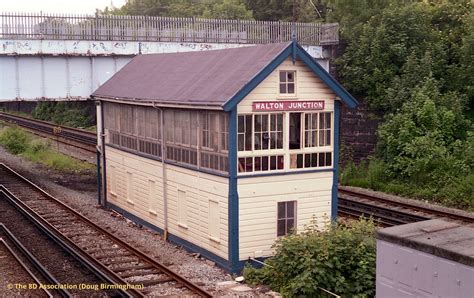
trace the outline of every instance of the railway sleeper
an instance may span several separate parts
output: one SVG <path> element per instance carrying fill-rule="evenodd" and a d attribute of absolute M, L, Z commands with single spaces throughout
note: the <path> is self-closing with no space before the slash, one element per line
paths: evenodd
<path fill-rule="evenodd" d="M 110 251 L 118 251 L 116 250 L 123 251 L 128 251 L 118 246 L 114 247 L 106 246 L 97 246 L 95 247 L 85 247 L 84 249 L 87 253 L 91 253 L 91 254 L 99 252 Z"/>
<path fill-rule="evenodd" d="M 97 235 L 95 231 L 93 231 L 89 233 L 84 233 L 89 230 L 81 230 L 74 233 L 66 233 L 69 231 L 62 232 L 65 236 L 74 240 L 73 238 L 77 237 L 86 236 L 97 236 Z"/>
<path fill-rule="evenodd" d="M 116 273 L 118 273 L 131 270 L 146 269 L 150 269 L 155 268 L 153 265 L 145 263 L 138 263 L 137 265 L 121 266 L 120 267 L 108 268 L 110 269 Z"/>
<path fill-rule="evenodd" d="M 152 274 L 155 275 L 163 274 L 163 272 L 156 268 L 150 268 L 152 269 L 148 269 L 132 270 L 126 271 L 118 273 L 118 275 L 122 278 L 127 278 L 135 276 L 152 275 Z"/>
<path fill-rule="evenodd" d="M 101 262 L 107 266 L 113 265 L 128 264 L 137 263 L 137 265 L 140 261 L 140 260 L 137 256 L 127 257 L 119 257 L 111 256 L 110 258 L 106 259 L 102 259 Z M 118 258 L 120 259 L 116 260 L 114 260 Z"/>
<path fill-rule="evenodd" d="M 165 276 L 163 277 L 154 279 L 140 280 L 131 280 L 125 279 L 128 283 L 138 285 L 142 285 L 146 287 L 151 286 L 162 284 L 168 282 L 172 282 L 176 280 L 169 276 Z M 173 287 L 180 287 L 177 285 L 181 285 L 176 282 L 176 285 L 173 285 Z"/>
<path fill-rule="evenodd" d="M 124 251 L 126 252 L 116 252 L 114 253 L 114 257 L 123 257 L 134 256 L 134 254 L 130 252 Z M 109 256 L 111 255 L 106 253 L 104 254 L 90 254 L 95 258 L 100 260 L 103 259 L 111 257 Z"/>

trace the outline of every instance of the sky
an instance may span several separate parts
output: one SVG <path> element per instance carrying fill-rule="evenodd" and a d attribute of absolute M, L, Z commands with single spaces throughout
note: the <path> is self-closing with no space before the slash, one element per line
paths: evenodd
<path fill-rule="evenodd" d="M 96 8 L 103 9 L 107 6 L 111 6 L 111 0 L 0 0 L 0 12 L 39 12 L 41 11 L 45 13 L 66 13 L 89 14 L 95 13 Z M 125 2 L 125 0 L 112 0 L 114 7 L 121 7 Z"/>

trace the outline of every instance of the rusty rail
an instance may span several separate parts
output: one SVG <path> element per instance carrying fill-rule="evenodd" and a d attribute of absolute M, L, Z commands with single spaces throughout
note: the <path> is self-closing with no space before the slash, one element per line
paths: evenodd
<path fill-rule="evenodd" d="M 383 225 L 390 226 L 437 218 L 444 218 L 468 224 L 474 223 L 474 214 L 470 214 L 462 211 L 442 207 L 432 206 L 415 202 L 411 203 L 407 201 L 392 200 L 379 195 L 373 195 L 363 192 L 338 187 L 338 193 L 339 199 L 338 208 L 339 214 L 353 217 L 370 216 L 380 220 Z"/>
<path fill-rule="evenodd" d="M 91 15 L 40 13 L 0 13 L 0 39 L 43 39 L 66 40 L 149 41 L 180 42 L 215 43 L 257 44 L 288 41 L 292 39 L 292 22 L 244 20 L 214 19 L 188 18 L 145 16 L 96 15 Z M 295 27 L 297 39 L 304 45 L 327 45 L 339 43 L 338 23 L 296 23 Z"/>
<path fill-rule="evenodd" d="M 102 270 L 115 284 L 138 286 L 142 284 L 143 288 L 128 288 L 126 291 L 133 296 L 143 296 L 149 294 L 155 286 L 171 282 L 175 284 L 169 286 L 178 288 L 185 287 L 189 292 L 202 297 L 212 297 L 209 293 L 192 282 L 110 233 L 49 194 L 21 175 L 2 163 L 0 163 L 0 187 L 10 200 L 20 207 L 44 225 L 47 225 L 50 231 L 81 254 L 87 260 Z M 144 279 L 133 281 L 128 278 L 133 277 L 142 277 L 151 275 L 155 279 Z M 125 257 L 125 259 L 108 262 L 118 256 Z"/>

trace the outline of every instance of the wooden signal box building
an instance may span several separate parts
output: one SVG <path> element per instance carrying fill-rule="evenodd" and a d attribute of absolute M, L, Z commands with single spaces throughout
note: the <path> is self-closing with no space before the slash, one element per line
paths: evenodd
<path fill-rule="evenodd" d="M 98 125 L 103 177 L 104 203 L 133 220 L 162 232 L 166 238 L 192 251 L 198 252 L 230 271 L 239 271 L 246 260 L 272 255 L 271 246 L 278 237 L 293 231 L 300 231 L 314 216 L 321 221 L 336 217 L 339 117 L 342 103 L 354 108 L 358 102 L 345 90 L 296 42 L 289 42 L 221 50 L 166 54 L 139 55 L 92 94 L 98 105 Z"/>

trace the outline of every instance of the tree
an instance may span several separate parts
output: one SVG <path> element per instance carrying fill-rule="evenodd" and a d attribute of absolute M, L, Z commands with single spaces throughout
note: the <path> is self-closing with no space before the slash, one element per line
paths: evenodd
<path fill-rule="evenodd" d="M 253 19 L 252 12 L 246 8 L 245 4 L 239 0 L 223 0 L 212 4 L 208 6 L 203 12 L 202 17 L 207 18 L 212 18 L 233 19 L 244 19 L 246 20 Z"/>

